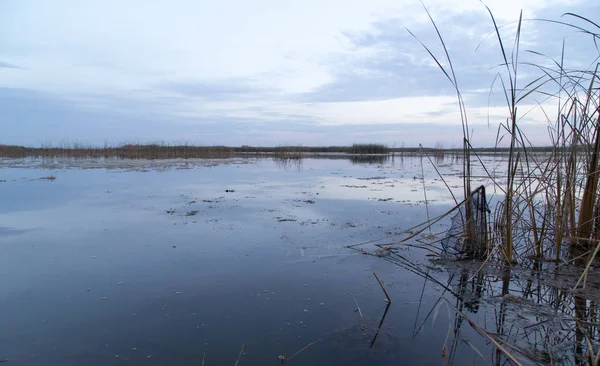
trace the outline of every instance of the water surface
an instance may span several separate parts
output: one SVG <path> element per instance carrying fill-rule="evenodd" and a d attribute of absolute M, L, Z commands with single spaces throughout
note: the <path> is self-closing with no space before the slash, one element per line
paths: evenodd
<path fill-rule="evenodd" d="M 399 265 L 344 247 L 398 233 L 427 220 L 423 183 L 426 188 L 429 216 L 435 217 L 455 205 L 446 184 L 460 197 L 460 165 L 439 163 L 447 182 L 442 182 L 428 162 L 418 158 L 395 159 L 376 164 L 354 164 L 349 160 L 305 159 L 298 165 L 281 165 L 269 159 L 208 162 L 129 162 L 125 165 L 99 161 L 4 161 L 0 176 L 0 277 L 4 279 L 0 284 L 0 358 L 16 365 L 201 365 L 235 364 L 244 344 L 240 365 L 277 365 L 283 352 L 288 364 L 347 365 L 438 364 L 448 358 L 447 347 L 453 314 L 436 306 L 443 289 Z M 461 347 L 451 356 L 454 363 L 487 363 L 469 347 Z M 461 335 L 482 351 L 491 349 L 485 340 L 466 327 Z M 422 250 L 405 249 L 404 254 L 426 271 L 429 265 Z M 387 302 L 372 272 L 379 276 L 393 301 L 378 332 Z M 433 229 L 444 230 L 448 222 L 442 222 Z"/>

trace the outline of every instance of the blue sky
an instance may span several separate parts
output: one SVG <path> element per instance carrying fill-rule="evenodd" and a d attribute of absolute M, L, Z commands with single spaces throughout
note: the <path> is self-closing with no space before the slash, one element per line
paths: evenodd
<path fill-rule="evenodd" d="M 420 2 L 411 0 L 337 0 L 319 1 L 225 0 L 217 2 L 186 0 L 160 1 L 136 1 L 21 0 L 0 2 L 0 143 L 38 146 L 42 143 L 79 142 L 93 144 L 161 141 L 179 143 L 242 145 L 343 145 L 358 142 L 380 142 L 398 146 L 432 145 L 459 146 L 462 132 L 453 89 L 420 44 L 406 31 L 407 27 L 439 55 L 443 52 Z M 494 29 L 483 4 L 477 0 L 449 1 L 424 1 L 445 37 L 466 103 L 475 146 L 493 146 L 498 124 L 506 119 L 507 112 L 497 86 L 490 98 L 490 88 L 501 61 L 496 39 L 489 34 Z M 558 58 L 565 38 L 568 68 L 588 68 L 599 55 L 590 37 L 566 28 L 528 20 L 523 25 L 522 46 Z M 538 0 L 528 1 L 506 0 L 488 2 L 510 45 L 521 8 L 525 18 L 559 19 L 564 12 L 575 12 L 600 21 L 600 3 L 592 1 Z M 537 103 L 552 111 L 555 107 L 540 96 L 532 96 L 521 105 L 521 124 L 534 143 L 546 144 L 548 123 Z M 535 76 L 535 70 L 522 67 L 522 86 Z M 523 53 L 523 60 L 549 62 L 536 55 Z"/>

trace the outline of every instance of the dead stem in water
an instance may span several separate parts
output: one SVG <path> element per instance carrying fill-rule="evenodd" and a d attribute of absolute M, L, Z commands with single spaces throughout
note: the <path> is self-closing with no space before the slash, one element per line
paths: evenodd
<path fill-rule="evenodd" d="M 356 312 L 357 310 L 361 318 L 364 318 L 362 312 L 358 303 L 355 297 L 353 297 L 353 299 L 357 307 Z"/>
<path fill-rule="evenodd" d="M 317 340 L 310 343 L 298 351 L 291 355 L 291 356 L 287 359 L 290 360 L 299 354 L 312 346 L 317 343 L 323 340 L 321 339 L 317 339 Z"/>
<path fill-rule="evenodd" d="M 382 283 L 374 271 L 373 274 L 375 277 L 375 278 L 379 284 L 386 297 L 387 301 L 387 302 L 391 304 L 392 302 L 389 296 Z"/>
<path fill-rule="evenodd" d="M 233 366 L 238 366 L 239 362 L 244 351 L 247 346 L 246 344 L 243 344 L 237 359 L 235 365 Z"/>

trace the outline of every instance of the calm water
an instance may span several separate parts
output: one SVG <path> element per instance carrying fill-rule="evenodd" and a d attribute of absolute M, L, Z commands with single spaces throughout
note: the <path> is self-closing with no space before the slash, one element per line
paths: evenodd
<path fill-rule="evenodd" d="M 177 164 L 149 163 L 105 169 L 100 161 L 90 170 L 85 163 L 44 164 L 5 162 L 0 176 L 0 262 L 0 359 L 8 359 L 10 365 L 200 365 L 205 356 L 205 365 L 234 365 L 243 344 L 247 345 L 240 358 L 239 365 L 279 365 L 282 349 L 291 365 L 360 365 L 439 364 L 448 358 L 447 346 L 455 316 L 435 304 L 444 290 L 400 266 L 344 247 L 404 230 L 426 220 L 420 160 L 413 158 L 373 165 L 352 163 L 347 160 L 305 159 L 300 166 L 283 166 L 267 159 L 255 161 L 227 161 L 217 164 Z M 430 216 L 437 216 L 453 206 L 449 193 L 430 166 L 424 162 Z M 468 346 L 458 348 L 451 357 L 455 364 L 488 364 Z M 489 357 L 491 348 L 472 329 L 465 327 L 460 335 Z M 373 273 L 377 273 L 393 300 L 376 339 L 372 342 L 387 304 Z M 452 187 L 460 194 L 458 166 L 440 164 Z M 427 271 L 425 251 L 407 249 L 402 253 Z M 296 355 L 292 355 L 314 341 L 313 345 Z M 55 180 L 38 179 L 54 174 Z M 448 276 L 438 270 L 440 281 Z"/>

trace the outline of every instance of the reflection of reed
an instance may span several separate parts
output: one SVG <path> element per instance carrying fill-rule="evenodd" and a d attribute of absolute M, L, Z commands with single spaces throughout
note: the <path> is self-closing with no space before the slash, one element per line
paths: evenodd
<path fill-rule="evenodd" d="M 422 320 L 418 318 L 422 312 L 420 300 L 413 331 L 413 339 L 417 336 L 425 323 L 434 321 L 445 303 L 453 316 L 450 321 L 448 335 L 442 352 L 448 363 L 452 364 L 458 353 L 473 352 L 497 365 L 521 363 L 548 364 L 595 365 L 600 358 L 598 349 L 600 341 L 600 318 L 598 307 L 600 296 L 600 278 L 589 276 L 586 291 L 573 289 L 581 271 L 565 264 L 534 262 L 530 268 L 498 268 L 488 263 L 474 262 L 443 262 L 449 275 L 447 282 L 421 263 L 415 263 L 395 250 L 388 250 L 388 255 L 382 256 L 363 249 L 355 249 L 367 254 L 371 254 L 405 269 L 424 278 L 426 282 L 423 286 L 423 292 L 427 283 L 437 285 L 443 289 L 437 302 L 433 304 Z M 478 349 L 461 331 L 466 319 L 467 324 L 485 339 L 484 349 Z M 493 313 L 493 319 L 488 318 Z"/>
<path fill-rule="evenodd" d="M 278 168 L 287 169 L 293 169 L 302 170 L 303 165 L 303 161 L 305 158 L 318 159 L 331 159 L 350 160 L 351 164 L 362 165 L 378 165 L 387 163 L 391 159 L 390 155 L 351 155 L 347 154 L 339 155 L 319 156 L 313 155 L 306 155 L 301 152 L 295 151 L 283 151 L 283 150 L 278 153 L 271 156 Z"/>
<path fill-rule="evenodd" d="M 482 271 L 467 274 L 462 270 L 458 283 L 453 286 L 460 295 L 469 294 L 470 296 L 456 297 L 458 310 L 467 309 L 474 313 L 478 310 L 471 305 L 474 299 L 485 302 L 485 306 L 494 311 L 495 329 L 486 332 L 492 337 L 517 359 L 531 361 L 541 364 L 555 363 L 566 364 L 586 364 L 595 365 L 597 352 L 594 352 L 600 338 L 596 301 L 589 299 L 582 293 L 572 292 L 572 283 L 565 283 L 565 273 L 560 273 L 560 267 L 555 266 L 552 272 L 539 264 L 528 273 L 522 272 L 515 273 L 506 268 L 496 275 L 487 274 L 484 279 Z M 504 364 L 509 358 L 506 352 L 497 347 L 493 355 L 493 360 L 496 365 Z M 473 288 L 480 288 L 486 290 L 473 293 Z M 552 281 L 552 277 L 561 281 Z"/>
<path fill-rule="evenodd" d="M 371 342 L 370 343 L 370 348 L 372 348 L 374 346 L 375 342 L 387 315 L 389 309 L 391 305 L 391 302 L 387 302 L 384 312 L 378 326 L 373 338 Z"/>
<path fill-rule="evenodd" d="M 294 169 L 298 171 L 301 171 L 303 167 L 303 159 L 301 156 L 299 157 L 290 158 L 286 157 L 273 157 L 273 160 L 276 166 L 281 169 L 288 170 Z"/>
<path fill-rule="evenodd" d="M 349 155 L 349 159 L 353 164 L 362 165 L 369 165 L 384 164 L 390 159 L 390 155 Z"/>

